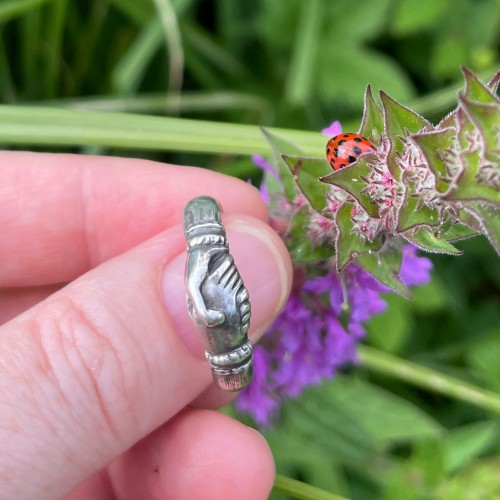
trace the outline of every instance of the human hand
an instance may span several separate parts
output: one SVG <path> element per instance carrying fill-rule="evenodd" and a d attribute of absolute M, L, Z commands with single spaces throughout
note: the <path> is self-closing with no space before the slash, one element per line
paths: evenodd
<path fill-rule="evenodd" d="M 37 498 L 105 499 L 204 498 L 252 499 L 267 498 L 274 476 L 273 460 L 264 439 L 253 430 L 213 410 L 231 398 L 211 385 L 211 374 L 203 355 L 204 345 L 187 312 L 184 283 L 185 247 L 181 218 L 184 206 L 191 197 L 206 194 L 217 198 L 222 205 L 229 244 L 252 300 L 251 340 L 256 341 L 270 325 L 287 299 L 292 271 L 285 246 L 265 222 L 266 210 L 256 190 L 243 182 L 201 169 L 162 165 L 140 160 L 11 152 L 1 152 L 0 157 L 0 395 L 0 498 L 12 499 Z"/>

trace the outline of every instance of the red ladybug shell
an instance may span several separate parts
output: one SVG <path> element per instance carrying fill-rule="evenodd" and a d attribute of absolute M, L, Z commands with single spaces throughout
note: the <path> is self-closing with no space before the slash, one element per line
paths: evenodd
<path fill-rule="evenodd" d="M 327 159 L 333 169 L 336 171 L 352 163 L 354 163 L 361 154 L 376 149 L 372 142 L 357 134 L 353 133 L 345 133 L 334 136 L 330 139 L 326 146 L 326 153 Z"/>

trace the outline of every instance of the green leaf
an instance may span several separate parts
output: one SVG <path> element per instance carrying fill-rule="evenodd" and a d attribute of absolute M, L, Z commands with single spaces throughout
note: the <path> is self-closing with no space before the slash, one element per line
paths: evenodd
<path fill-rule="evenodd" d="M 480 228 L 478 223 L 476 219 L 468 214 L 467 220 L 473 220 L 473 226 L 458 223 L 452 223 L 445 229 L 440 229 L 439 238 L 452 242 L 457 241 L 471 237 L 476 236 L 480 234 Z"/>
<path fill-rule="evenodd" d="M 381 91 L 380 94 L 384 113 L 385 129 L 391 142 L 391 148 L 388 157 L 388 167 L 394 177 L 399 180 L 401 176 L 401 170 L 395 160 L 397 155 L 402 153 L 404 146 L 401 138 L 406 136 L 408 132 L 415 133 L 430 125 L 428 121 L 388 96 L 385 92 Z"/>
<path fill-rule="evenodd" d="M 345 410 L 342 406 L 331 400 L 325 387 L 328 383 L 315 390 L 309 391 L 301 396 L 300 405 L 287 419 L 295 425 L 288 430 L 293 433 L 301 433 L 305 439 L 304 443 L 317 441 L 325 453 L 345 462 L 353 464 L 373 459 L 377 446 L 372 437 L 356 419 L 352 418 L 351 413 Z"/>
<path fill-rule="evenodd" d="M 434 312 L 446 310 L 455 299 L 450 288 L 449 284 L 445 284 L 437 274 L 433 274 L 431 281 L 424 285 L 418 286 L 412 289 L 413 299 L 412 303 L 404 302 L 411 304 L 412 310 L 425 315 L 428 315 Z"/>
<path fill-rule="evenodd" d="M 363 180 L 371 173 L 371 167 L 369 164 L 371 155 L 363 155 L 353 164 L 339 170 L 330 173 L 320 179 L 322 182 L 340 187 L 355 198 L 371 217 L 378 218 L 379 216 L 377 205 L 369 195 L 364 192 L 368 184 Z"/>
<path fill-rule="evenodd" d="M 297 192 L 296 185 L 292 174 L 287 164 L 284 160 L 282 156 L 284 154 L 299 156 L 305 154 L 300 148 L 267 129 L 262 128 L 262 131 L 264 135 L 271 147 L 274 159 L 274 164 L 277 168 L 281 182 L 284 188 L 287 199 L 291 200 L 295 199 Z"/>
<path fill-rule="evenodd" d="M 388 304 L 388 308 L 383 312 L 373 317 L 367 325 L 368 335 L 368 340 L 371 345 L 390 353 L 397 353 L 408 338 L 412 330 L 413 317 L 411 311 L 411 307 L 413 303 L 396 294 L 388 294 L 383 298 Z M 417 292 L 421 287 L 416 287 Z"/>
<path fill-rule="evenodd" d="M 397 443 L 414 441 L 429 437 L 436 437 L 442 434 L 442 428 L 435 420 L 407 400 L 393 394 L 379 387 L 364 381 L 337 375 L 334 381 L 323 386 L 326 397 L 352 417 L 369 435 L 380 446 L 384 448 Z"/>
<path fill-rule="evenodd" d="M 283 444 L 276 442 L 276 430 L 269 434 L 269 439 L 274 453 L 278 455 L 280 461 L 286 460 L 295 464 L 315 461 L 321 452 L 322 458 L 331 457 L 349 463 L 355 463 L 364 462 L 373 458 L 376 446 L 367 431 L 347 412 L 340 406 L 331 401 L 325 391 L 325 383 L 319 387 L 310 389 L 303 393 L 298 401 L 283 402 L 281 409 L 281 420 L 277 429 Z"/>
<path fill-rule="evenodd" d="M 420 134 L 412 134 L 411 139 L 418 145 L 427 161 L 429 167 L 436 178 L 436 190 L 442 194 L 447 191 L 451 180 L 446 161 L 445 156 L 450 149 L 456 149 L 456 129 L 450 127 L 442 129 L 430 131 Z"/>
<path fill-rule="evenodd" d="M 500 489 L 500 476 L 498 473 L 500 466 L 500 461 L 496 455 L 485 459 L 475 461 L 458 473 L 452 476 L 447 482 L 443 482 L 439 488 L 439 496 L 440 500 L 467 500 L 474 499 L 497 500 Z"/>
<path fill-rule="evenodd" d="M 466 357 L 467 363 L 473 371 L 476 377 L 484 381 L 493 391 L 500 392 L 500 365 L 498 361 L 500 354 L 500 325 L 497 323 L 487 335 L 478 336 L 478 340 L 467 350 Z"/>
<path fill-rule="evenodd" d="M 324 245 L 314 246 L 311 240 L 304 240 L 299 244 L 288 249 L 293 262 L 296 263 L 309 263 L 323 261 L 333 257 L 335 248 Z"/>
<path fill-rule="evenodd" d="M 397 231 L 402 233 L 417 226 L 424 225 L 435 227 L 440 225 L 440 219 L 438 210 L 429 208 L 428 206 L 424 205 L 415 193 L 411 186 L 406 186 L 406 190 L 404 196 L 404 200 L 399 213 L 397 228 Z"/>
<path fill-rule="evenodd" d="M 386 247 L 378 252 L 374 253 L 359 255 L 356 262 L 373 276 L 380 282 L 396 292 L 407 298 L 411 298 L 411 295 L 407 287 L 404 285 L 399 276 L 402 256 L 400 249 Z"/>
<path fill-rule="evenodd" d="M 444 450 L 441 439 L 431 438 L 427 438 L 419 441 L 415 443 L 414 450 L 410 462 L 414 470 L 417 469 L 421 478 L 420 480 L 428 487 L 435 487 L 442 479 L 444 475 Z"/>
<path fill-rule="evenodd" d="M 438 22 L 440 18 L 446 11 L 450 0 L 441 0 L 437 2 L 434 0 L 406 0 L 395 4 L 394 5 L 392 28 L 392 32 L 398 36 L 406 36 L 415 34 L 424 29 L 432 27 Z"/>
<path fill-rule="evenodd" d="M 445 456 L 445 467 L 447 473 L 453 473 L 461 467 L 466 465 L 479 456 L 484 451 L 488 448 L 498 433 L 498 426 L 495 422 L 487 421 L 460 427 L 452 430 L 444 437 L 443 441 Z"/>
<path fill-rule="evenodd" d="M 490 242 L 498 254 L 500 255 L 500 209 L 478 203 L 467 203 L 466 210 L 472 213 L 481 223 Z"/>
<path fill-rule="evenodd" d="M 474 130 L 474 126 L 472 122 L 464 110 L 461 106 L 453 113 L 455 117 L 455 122 L 457 126 L 457 137 L 459 144 L 460 150 L 466 150 L 470 148 L 470 141 L 469 139 L 470 135 Z"/>
<path fill-rule="evenodd" d="M 500 145 L 498 137 L 498 131 L 500 120 L 500 102 L 496 101 L 492 103 L 485 103 L 469 100 L 461 96 L 458 97 L 463 108 L 480 133 L 484 141 L 484 153 L 486 158 L 492 161 L 496 162 L 498 170 L 500 170 L 498 163 L 500 158 Z"/>
<path fill-rule="evenodd" d="M 377 89 L 383 88 L 400 99 L 405 100 L 410 99 L 413 95 L 413 90 L 411 82 L 407 76 L 395 62 L 384 54 L 353 44 L 350 39 L 343 39 L 340 43 L 326 46 L 335 47 L 335 50 L 322 50 L 318 55 L 318 67 L 322 69 L 317 75 L 316 81 L 317 93 L 323 103 L 328 104 L 337 101 L 342 107 L 351 106 L 357 109 L 361 107 L 360 97 L 365 91 L 367 81 L 371 82 L 372 88 Z"/>
<path fill-rule="evenodd" d="M 442 34 L 436 41 L 434 45 L 429 47 L 430 51 L 427 57 L 427 70 L 432 77 L 441 79 L 455 77 L 458 67 L 469 59 L 469 48 L 464 44 L 458 42 L 456 33 L 451 34 L 449 33 L 445 35 Z"/>
<path fill-rule="evenodd" d="M 446 200 L 467 201 L 482 201 L 500 205 L 500 192 L 494 186 L 478 182 L 477 177 L 481 161 L 479 151 L 465 151 L 460 156 L 463 167 L 455 182 L 450 188 L 449 192 L 445 193 L 442 197 Z"/>
<path fill-rule="evenodd" d="M 449 243 L 449 242 L 433 233 L 429 228 L 420 226 L 422 227 L 411 229 L 400 234 L 407 240 L 423 250 L 434 253 L 441 253 L 453 255 L 459 255 L 463 254 L 463 251 L 459 250 Z"/>
<path fill-rule="evenodd" d="M 473 72 L 464 67 L 462 67 L 465 79 L 465 90 L 461 93 L 464 99 L 470 101 L 478 101 L 484 103 L 493 104 L 499 101 L 490 88 L 482 83 Z"/>
<path fill-rule="evenodd" d="M 357 42 L 363 42 L 379 36 L 387 22 L 387 18 L 391 15 L 392 5 L 390 0 L 378 0 L 376 3 L 371 0 L 357 0 L 355 8 L 353 8 L 352 0 L 337 0 L 333 2 L 329 1 L 323 2 L 323 18 L 328 21 L 326 42 L 328 47 L 333 47 L 338 48 L 340 43 L 346 40 Z M 347 19 L 352 19 L 352 22 L 348 22 Z"/>
<path fill-rule="evenodd" d="M 330 188 L 325 184 L 320 182 L 320 178 L 328 174 L 332 170 L 326 159 L 316 158 L 306 158 L 286 155 L 282 155 L 282 157 L 289 168 L 297 185 L 298 185 L 301 191 L 308 200 L 310 204 L 317 212 L 322 213 L 327 206 L 327 200 L 326 196 Z"/>
<path fill-rule="evenodd" d="M 338 231 L 336 243 L 336 250 L 337 260 L 336 265 L 339 272 L 348 264 L 361 255 L 379 250 L 381 247 L 381 241 L 378 239 L 372 242 L 366 241 L 362 241 L 359 236 L 354 230 L 354 224 L 351 218 L 351 212 L 354 205 L 352 202 L 345 202 L 338 210 L 336 216 L 336 220 Z"/>
<path fill-rule="evenodd" d="M 370 84 L 368 85 L 365 92 L 364 101 L 364 111 L 359 133 L 363 137 L 370 139 L 377 144 L 380 142 L 381 136 L 384 130 L 384 120 L 381 109 L 375 101 L 373 97 Z"/>

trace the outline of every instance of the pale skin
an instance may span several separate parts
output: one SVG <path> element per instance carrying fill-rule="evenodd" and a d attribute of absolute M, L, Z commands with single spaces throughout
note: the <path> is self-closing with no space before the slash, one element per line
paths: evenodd
<path fill-rule="evenodd" d="M 274 463 L 269 448 L 260 434 L 216 411 L 232 397 L 213 387 L 203 352 L 203 342 L 188 316 L 183 280 L 186 255 L 181 212 L 189 199 L 203 194 L 215 197 L 221 204 L 231 250 L 252 299 L 251 340 L 256 341 L 272 323 L 286 300 L 291 281 L 291 265 L 284 245 L 267 224 L 267 211 L 257 191 L 246 183 L 205 170 L 161 164 L 139 160 L 11 152 L 0 152 L 0 444 L 0 498 L 25 499 L 176 499 L 189 498 L 267 499 L 274 477 Z"/>

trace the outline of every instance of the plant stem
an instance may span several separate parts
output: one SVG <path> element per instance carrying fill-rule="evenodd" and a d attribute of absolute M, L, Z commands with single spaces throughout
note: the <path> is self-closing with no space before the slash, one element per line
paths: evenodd
<path fill-rule="evenodd" d="M 294 498 L 305 500 L 347 500 L 346 498 L 340 496 L 291 478 L 277 474 L 275 480 L 273 491 L 286 494 Z"/>
<path fill-rule="evenodd" d="M 500 414 L 500 396 L 492 392 L 473 385 L 469 383 L 402 359 L 363 345 L 359 347 L 359 357 L 362 364 L 369 370 L 404 381 L 432 392 L 444 395 L 473 405 L 488 411 Z"/>

